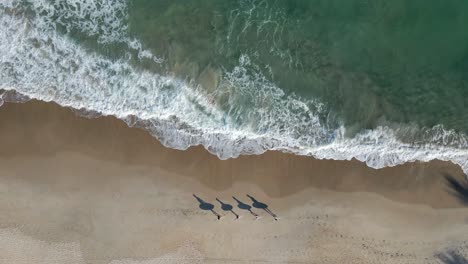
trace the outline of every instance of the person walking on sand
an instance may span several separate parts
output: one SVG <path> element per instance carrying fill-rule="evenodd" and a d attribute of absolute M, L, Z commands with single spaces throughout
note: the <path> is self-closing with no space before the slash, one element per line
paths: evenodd
<path fill-rule="evenodd" d="M 214 211 L 214 205 L 206 202 L 194 194 L 193 195 L 197 200 L 200 204 L 199 203 L 199 208 L 203 210 L 211 211 L 217 218 L 217 220 L 219 220 L 221 219 L 221 215 Z"/>
<path fill-rule="evenodd" d="M 262 209 L 264 210 L 273 217 L 276 222 L 278 219 L 276 214 L 275 214 L 269 209 L 267 204 L 260 202 L 253 197 L 247 194 L 247 198 L 248 196 L 252 201 L 253 202 L 252 206 L 258 209 Z"/>
<path fill-rule="evenodd" d="M 221 205 L 221 209 L 225 211 L 229 211 L 233 214 L 234 214 L 236 218 L 234 219 L 239 219 L 239 215 L 234 212 L 233 210 L 233 206 L 229 204 L 223 203 L 220 199 L 216 198 L 216 199 Z"/>
<path fill-rule="evenodd" d="M 238 208 L 240 208 L 240 209 L 249 211 L 253 216 L 255 216 L 256 219 L 259 219 L 260 218 L 259 215 L 258 215 L 252 211 L 251 206 L 242 202 L 235 197 L 234 196 L 232 197 L 238 204 Z"/>

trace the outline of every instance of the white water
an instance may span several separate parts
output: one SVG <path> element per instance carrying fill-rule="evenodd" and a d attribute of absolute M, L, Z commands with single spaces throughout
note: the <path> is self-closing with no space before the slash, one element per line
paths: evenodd
<path fill-rule="evenodd" d="M 385 127 L 363 132 L 351 139 L 344 137 L 344 129 L 330 130 L 320 123 L 316 113 L 323 107 L 319 102 L 302 100 L 291 96 L 286 96 L 283 91 L 260 75 L 246 69 L 254 67 L 247 56 L 241 56 L 238 66 L 231 71 L 223 73 L 223 81 L 213 94 L 208 95 L 202 90 L 176 78 L 136 69 L 126 59 L 112 60 L 88 51 L 65 36 L 58 34 L 55 29 L 57 21 L 49 18 L 56 14 L 54 5 L 44 0 L 30 1 L 35 10 L 40 10 L 50 15 L 28 18 L 6 11 L 6 7 L 15 9 L 16 0 L 8 0 L 0 4 L 0 89 L 13 90 L 28 97 L 44 101 L 53 101 L 63 106 L 115 116 L 127 122 L 130 126 L 137 125 L 146 129 L 168 147 L 182 149 L 195 145 L 202 145 L 209 151 L 222 159 L 232 158 L 242 154 L 260 154 L 268 150 L 277 150 L 324 159 L 348 160 L 355 158 L 374 168 L 392 166 L 412 161 L 429 161 L 435 159 L 451 161 L 459 165 L 468 174 L 468 145 L 466 137 L 437 127 L 428 130 L 427 144 L 407 144 L 398 140 L 400 131 Z M 76 1 L 89 8 L 70 7 L 70 13 L 61 14 L 76 21 L 70 27 L 84 28 L 85 33 L 99 35 L 102 42 L 120 41 L 137 51 L 139 57 L 151 58 L 157 62 L 162 60 L 145 50 L 138 41 L 127 37 L 121 17 L 125 17 L 125 2 L 117 0 L 102 1 L 103 5 L 98 6 L 87 0 L 66 1 L 72 6 Z M 223 109 L 212 102 L 211 97 L 228 96 L 229 109 Z M 442 146 L 446 139 L 457 138 L 458 146 Z"/>

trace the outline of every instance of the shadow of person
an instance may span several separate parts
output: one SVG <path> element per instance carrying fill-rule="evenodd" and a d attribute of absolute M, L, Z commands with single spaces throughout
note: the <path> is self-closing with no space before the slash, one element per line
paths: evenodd
<path fill-rule="evenodd" d="M 240 209 L 249 211 L 253 216 L 257 219 L 260 217 L 250 209 L 253 208 L 249 205 L 242 202 L 235 197 L 234 196 L 232 197 L 238 204 L 238 208 L 240 208 Z"/>
<path fill-rule="evenodd" d="M 452 194 L 453 195 L 460 201 L 466 205 L 468 205 L 468 182 L 462 182 L 458 180 L 454 177 L 449 175 L 445 175 L 445 178 L 447 182 L 447 186 L 449 187 Z"/>
<path fill-rule="evenodd" d="M 233 206 L 229 204 L 223 203 L 220 199 L 216 198 L 216 199 L 221 205 L 221 209 L 225 211 L 229 211 L 233 214 L 235 215 L 236 219 L 239 219 L 239 215 L 234 212 L 233 210 Z"/>
<path fill-rule="evenodd" d="M 444 253 L 439 253 L 434 256 L 439 259 L 443 264 L 468 264 L 468 260 L 463 256 L 456 252 L 452 250 Z"/>
<path fill-rule="evenodd" d="M 276 214 L 275 214 L 269 209 L 267 204 L 260 202 L 253 197 L 249 195 L 247 195 L 252 201 L 253 202 L 252 206 L 258 209 L 262 209 L 264 210 L 273 217 L 276 222 L 278 219 Z"/>
<path fill-rule="evenodd" d="M 214 211 L 214 205 L 206 202 L 194 194 L 193 195 L 197 200 L 200 204 L 199 203 L 199 208 L 206 211 L 211 211 L 217 218 L 219 220 L 221 219 L 221 215 L 220 215 Z"/>

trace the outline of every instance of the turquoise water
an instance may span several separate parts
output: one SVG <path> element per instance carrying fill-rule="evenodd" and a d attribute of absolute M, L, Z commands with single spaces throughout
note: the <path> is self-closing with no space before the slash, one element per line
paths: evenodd
<path fill-rule="evenodd" d="M 374 0 L 197 0 L 3 0 L 0 8 L 0 89 L 13 90 L 28 97 L 57 103 L 75 108 L 119 117 L 130 125 L 143 127 L 167 146 L 181 149 L 200 144 L 221 158 L 236 157 L 241 154 L 259 154 L 271 149 L 324 158 L 341 159 L 357 158 L 374 167 L 390 166 L 409 161 L 438 159 L 452 160 L 468 171 L 468 74 L 468 2 L 459 0 L 396 0 L 392 1 Z"/>
<path fill-rule="evenodd" d="M 373 128 L 383 121 L 410 123 L 431 127 L 439 124 L 464 132 L 468 132 L 468 87 L 466 81 L 468 62 L 468 2 L 455 0 L 443 1 L 418 0 L 414 1 L 397 0 L 393 1 L 312 0 L 240 1 L 149 1 L 134 1 L 130 4 L 129 17 L 130 32 L 141 40 L 157 54 L 164 54 L 173 68 L 176 63 L 183 64 L 181 72 L 195 78 L 207 67 L 234 67 L 241 54 L 248 54 L 270 80 L 289 93 L 293 92 L 301 96 L 319 98 L 342 120 L 349 126 L 359 128 Z"/>

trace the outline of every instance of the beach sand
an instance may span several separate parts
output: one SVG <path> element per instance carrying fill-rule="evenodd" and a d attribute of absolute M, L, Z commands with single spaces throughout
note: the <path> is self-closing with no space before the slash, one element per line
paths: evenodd
<path fill-rule="evenodd" d="M 158 263 L 450 263 L 444 257 L 454 253 L 468 258 L 468 210 L 448 186 L 446 175 L 464 183 L 465 178 L 460 168 L 448 162 L 415 163 L 379 170 L 371 169 L 356 161 L 328 161 L 274 152 L 222 161 L 199 146 L 183 151 L 167 149 L 142 129 L 127 127 L 125 123 L 112 117 L 89 119 L 77 116 L 72 110 L 54 104 L 33 101 L 20 104 L 5 103 L 0 109 L 0 263 L 42 263 L 46 264 L 65 263 L 147 264 Z M 278 222 L 263 209 L 252 208 L 261 218 L 256 220 L 248 211 L 239 209 L 232 196 L 247 204 L 253 205 L 247 193 L 264 203 L 279 217 Z M 223 216 L 219 222 L 212 212 L 201 209 L 193 194 L 214 205 L 214 210 Z M 222 210 L 215 198 L 234 206 L 234 212 L 242 216 L 237 221 L 231 212 Z"/>

